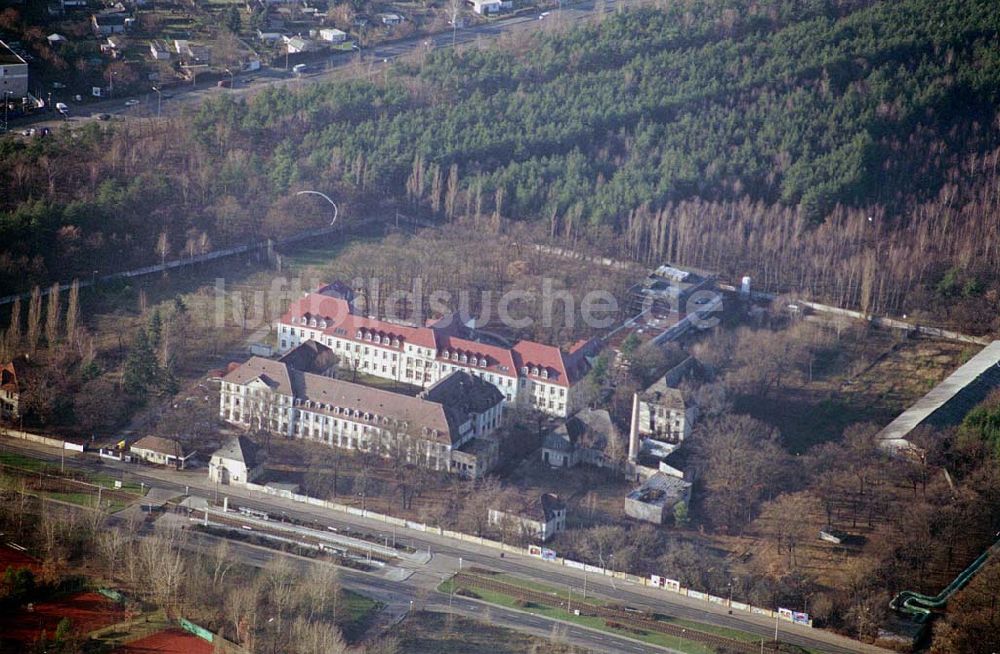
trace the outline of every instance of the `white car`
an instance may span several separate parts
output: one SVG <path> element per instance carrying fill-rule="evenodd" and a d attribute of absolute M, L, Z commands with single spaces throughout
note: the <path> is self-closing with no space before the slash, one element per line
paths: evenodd
<path fill-rule="evenodd" d="M 130 99 L 125 102 L 125 106 L 132 107 L 130 106 L 135 106 L 140 104 L 140 101 L 137 99 Z"/>

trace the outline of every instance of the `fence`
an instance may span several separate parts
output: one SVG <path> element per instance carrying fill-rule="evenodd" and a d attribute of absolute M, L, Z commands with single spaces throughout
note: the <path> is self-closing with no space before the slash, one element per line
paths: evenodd
<path fill-rule="evenodd" d="M 78 280 L 78 284 L 82 288 L 112 281 L 133 278 L 211 261 L 273 247 L 275 245 L 286 245 L 306 239 L 328 234 L 334 231 L 334 225 L 304 231 L 283 239 L 275 241 L 270 239 L 210 252 L 181 259 L 177 259 L 158 264 L 115 273 L 89 279 Z M 0 296 L 0 305 L 12 303 L 17 298 L 26 299 L 30 297 L 30 292 Z M 59 288 L 61 292 L 70 288 L 72 284 L 60 283 Z M 43 297 L 50 292 L 51 288 L 45 288 L 40 290 Z"/>
<path fill-rule="evenodd" d="M 245 489 L 320 507 L 330 510 L 357 516 L 421 532 L 437 534 L 443 537 L 488 547 L 504 552 L 520 554 L 565 567 L 619 579 L 639 585 L 657 588 L 693 599 L 724 606 L 753 615 L 758 615 L 812 627 L 812 622 L 804 614 L 783 609 L 772 610 L 682 587 L 678 581 L 653 575 L 647 578 L 551 555 L 547 556 L 541 548 L 524 548 L 482 537 L 415 522 L 359 508 L 297 494 L 289 491 L 247 482 Z"/>

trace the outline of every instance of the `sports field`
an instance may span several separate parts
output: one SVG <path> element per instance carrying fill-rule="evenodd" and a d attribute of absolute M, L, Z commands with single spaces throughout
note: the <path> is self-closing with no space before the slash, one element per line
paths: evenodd
<path fill-rule="evenodd" d="M 134 641 L 123 647 L 115 650 L 115 654 L 213 654 L 213 645 L 196 636 L 177 628 L 171 628 Z"/>

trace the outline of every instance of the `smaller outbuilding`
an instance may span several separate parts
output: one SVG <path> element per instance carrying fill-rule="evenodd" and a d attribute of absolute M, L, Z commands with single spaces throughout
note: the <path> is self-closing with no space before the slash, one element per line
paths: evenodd
<path fill-rule="evenodd" d="M 626 496 L 624 507 L 625 514 L 630 517 L 656 524 L 664 524 L 668 513 L 679 503 L 689 501 L 692 484 L 680 478 L 662 472 L 658 472 L 650 477 L 640 486 Z"/>
<path fill-rule="evenodd" d="M 209 464 L 209 477 L 210 481 L 221 484 L 244 485 L 253 481 L 263 470 L 262 460 L 258 446 L 246 436 L 241 435 L 230 438 L 221 448 L 212 454 Z"/>
<path fill-rule="evenodd" d="M 147 436 L 130 445 L 130 451 L 132 455 L 147 462 L 159 465 L 171 466 L 183 470 L 187 462 L 196 452 L 185 452 L 178 441 L 157 436 Z"/>
<path fill-rule="evenodd" d="M 521 509 L 490 509 L 488 519 L 490 524 L 496 526 L 504 526 L 505 523 L 514 525 L 528 538 L 543 542 L 547 541 L 557 534 L 565 530 L 566 526 L 566 505 L 558 496 L 552 493 L 545 493 L 538 496 L 526 506 Z"/>

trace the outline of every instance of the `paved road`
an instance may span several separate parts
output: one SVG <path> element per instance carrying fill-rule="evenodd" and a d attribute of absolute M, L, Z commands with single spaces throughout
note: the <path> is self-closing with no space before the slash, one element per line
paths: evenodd
<path fill-rule="evenodd" d="M 502 559 L 494 549 L 413 530 L 396 528 L 394 537 L 417 548 L 430 550 L 434 556 L 429 565 L 418 568 L 406 582 L 407 586 L 430 589 L 463 565 L 476 564 L 535 579 L 563 588 L 571 587 L 582 594 L 585 582 L 589 591 L 632 606 L 680 618 L 737 629 L 770 639 L 774 634 L 775 622 L 762 617 L 740 614 L 729 615 L 727 608 L 621 581 L 543 562 L 531 557 L 508 554 Z M 371 519 L 339 513 L 270 496 L 251 493 L 235 487 L 217 487 L 209 483 L 203 471 L 178 472 L 111 462 L 99 463 L 90 454 L 82 459 L 66 460 L 67 465 L 86 469 L 119 470 L 128 478 L 180 493 L 190 492 L 212 498 L 216 490 L 230 497 L 230 503 L 266 511 L 274 515 L 284 513 L 293 518 L 385 536 L 394 534 L 392 527 Z M 822 630 L 803 627 L 782 621 L 778 624 L 780 640 L 818 651 L 840 654 L 886 652 L 881 649 Z M 4 446 L 30 455 L 56 461 L 60 453 L 42 447 L 5 440 Z"/>
<path fill-rule="evenodd" d="M 617 637 L 569 623 L 563 623 L 523 612 L 485 604 L 459 596 L 449 596 L 427 592 L 420 587 L 391 581 L 384 578 L 345 568 L 339 568 L 338 576 L 344 587 L 386 604 L 386 611 L 399 616 L 410 610 L 426 610 L 440 612 L 449 612 L 479 620 L 488 619 L 490 623 L 545 638 L 551 637 L 554 625 L 558 625 L 564 642 L 599 652 L 612 652 L 624 654 L 638 654 L 660 649 L 638 641 Z M 298 565 L 302 573 L 306 575 L 315 561 L 235 541 L 229 541 L 230 551 L 243 562 L 258 567 L 263 567 L 275 556 L 285 556 Z M 220 539 L 207 534 L 192 532 L 193 541 L 211 547 Z"/>
<path fill-rule="evenodd" d="M 68 122 L 52 114 L 43 114 L 10 121 L 11 131 L 15 133 L 30 126 L 56 128 L 64 125 L 79 126 L 96 120 L 97 114 L 108 114 L 114 120 L 180 115 L 187 108 L 195 107 L 206 98 L 226 94 L 242 97 L 268 86 L 304 85 L 327 81 L 371 76 L 380 73 L 398 59 L 421 51 L 487 41 L 505 34 L 514 34 L 572 24 L 593 15 L 597 9 L 595 0 L 584 0 L 546 13 L 543 19 L 539 13 L 517 16 L 480 25 L 428 36 L 424 35 L 378 45 L 362 51 L 335 53 L 314 65 L 322 67 L 322 71 L 298 76 L 280 68 L 266 68 L 235 77 L 236 87 L 231 89 L 217 87 L 215 80 L 189 85 L 185 84 L 168 87 L 159 95 L 151 90 L 138 98 L 121 97 L 83 105 L 71 104 L 69 99 L 53 97 L 53 102 L 62 99 L 71 105 Z M 640 4 L 642 0 L 620 0 L 618 4 L 606 3 L 605 14 L 628 6 Z M 137 99 L 140 104 L 131 106 L 126 103 Z"/>

